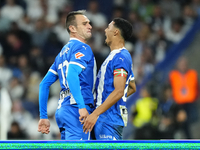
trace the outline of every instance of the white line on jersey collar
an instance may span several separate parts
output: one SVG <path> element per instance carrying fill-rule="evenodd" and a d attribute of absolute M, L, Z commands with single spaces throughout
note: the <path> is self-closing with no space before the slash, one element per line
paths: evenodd
<path fill-rule="evenodd" d="M 69 41 L 72 40 L 77 40 L 83 43 L 82 41 L 81 41 L 77 38 L 70 38 Z"/>
<path fill-rule="evenodd" d="M 123 49 L 127 49 L 124 47 L 121 48 L 112 50 L 111 53 L 114 51 L 119 51 Z"/>

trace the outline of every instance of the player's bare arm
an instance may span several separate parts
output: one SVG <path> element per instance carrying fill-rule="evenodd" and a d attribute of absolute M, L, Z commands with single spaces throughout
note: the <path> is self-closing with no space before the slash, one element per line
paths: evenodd
<path fill-rule="evenodd" d="M 49 128 L 50 130 L 50 121 L 47 119 L 40 119 L 38 125 L 38 132 L 40 132 L 44 134 L 48 134 L 50 132 Z"/>
<path fill-rule="evenodd" d="M 127 93 L 127 97 L 131 95 L 136 92 L 136 87 L 135 80 L 131 80 L 129 84 Z"/>
<path fill-rule="evenodd" d="M 120 99 L 121 99 L 124 94 L 124 92 L 126 81 L 126 77 L 124 76 L 115 76 L 114 79 L 114 85 L 115 89 L 107 98 L 102 105 L 101 105 L 91 114 L 87 117 L 85 122 L 83 126 L 83 131 L 87 133 L 88 132 L 90 132 L 93 128 L 97 120 L 99 115 L 100 115 L 110 108 L 112 106 Z"/>

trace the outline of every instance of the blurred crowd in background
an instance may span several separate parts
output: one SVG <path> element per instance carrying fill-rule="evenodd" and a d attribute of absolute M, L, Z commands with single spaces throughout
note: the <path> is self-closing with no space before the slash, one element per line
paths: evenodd
<path fill-rule="evenodd" d="M 39 118 L 38 101 L 39 84 L 53 62 L 55 57 L 61 49 L 69 40 L 69 35 L 65 27 L 66 15 L 71 11 L 81 8 L 82 1 L 74 0 L 0 0 L 0 86 L 10 100 L 10 102 L 1 100 L 1 106 L 6 105 L 11 107 L 6 107 L 9 115 L 4 122 L 7 126 L 7 139 L 43 139 L 48 140 L 60 139 L 60 135 L 54 117 L 60 90 L 59 82 L 57 82 L 51 87 L 48 104 L 48 113 L 51 124 L 50 135 L 44 135 L 37 132 L 37 126 Z M 111 50 L 104 44 L 105 36 L 104 30 L 113 18 L 120 17 L 126 19 L 132 23 L 134 30 L 133 37 L 126 42 L 125 46 L 131 54 L 133 61 L 133 69 L 136 81 L 136 85 L 141 83 L 145 76 L 153 72 L 156 65 L 164 59 L 170 47 L 182 40 L 185 35 L 195 21 L 200 15 L 200 0 L 85 0 L 83 9 L 87 9 L 86 16 L 91 20 L 93 37 L 87 42 L 91 47 L 96 58 L 98 69 Z M 141 90 L 141 97 L 132 108 L 132 119 L 134 131 L 131 138 L 138 139 L 183 138 L 174 133 L 179 127 L 183 129 L 185 134 L 184 138 L 192 138 L 188 131 L 187 110 L 183 107 L 177 104 L 172 98 L 173 86 L 165 85 L 162 90 L 162 98 L 152 98 L 150 92 L 150 88 L 146 87 Z M 167 100 L 171 100 L 167 104 L 163 105 Z M 0 122 L 2 122 L 4 116 L 1 116 Z M 141 120 L 140 115 L 146 116 Z M 147 114 L 140 114 L 139 112 L 149 113 Z"/>

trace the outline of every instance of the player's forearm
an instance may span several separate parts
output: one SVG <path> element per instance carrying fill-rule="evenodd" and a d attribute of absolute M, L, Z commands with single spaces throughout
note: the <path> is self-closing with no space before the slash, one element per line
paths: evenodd
<path fill-rule="evenodd" d="M 124 90 L 119 89 L 121 90 L 119 90 L 115 89 L 107 98 L 103 103 L 103 104 L 100 105 L 93 113 L 94 113 L 98 116 L 105 112 L 107 110 L 111 107 L 120 99 L 121 99 L 124 94 Z"/>
<path fill-rule="evenodd" d="M 128 88 L 127 97 L 128 97 L 134 93 L 136 92 L 131 88 Z"/>
<path fill-rule="evenodd" d="M 133 80 L 131 81 L 130 81 L 127 93 L 127 97 L 131 95 L 136 92 L 136 88 L 135 81 Z"/>
<path fill-rule="evenodd" d="M 47 104 L 49 93 L 49 89 L 52 84 L 57 80 L 58 76 L 53 74 L 54 73 L 48 72 L 40 84 L 39 89 L 39 107 L 40 115 L 40 119 L 46 119 L 48 118 L 47 113 Z"/>
<path fill-rule="evenodd" d="M 137 89 L 133 89 L 133 88 L 129 86 L 128 89 L 127 93 L 127 97 L 128 97 L 137 91 L 135 90 Z"/>

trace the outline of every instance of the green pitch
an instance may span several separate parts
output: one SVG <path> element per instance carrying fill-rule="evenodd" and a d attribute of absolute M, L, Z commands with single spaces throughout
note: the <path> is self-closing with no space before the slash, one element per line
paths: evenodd
<path fill-rule="evenodd" d="M 193 150 L 196 149 L 200 149 L 200 141 L 141 141 L 137 140 L 139 141 L 107 141 L 57 141 L 0 141 L 0 149 L 25 149 L 23 150 L 30 149 L 46 149 L 50 150 L 59 149 L 124 149 L 141 150 L 146 149 L 144 150 L 153 149 L 151 150 L 159 149 L 166 150 L 164 149 L 176 150 L 185 149 L 189 149 Z"/>

